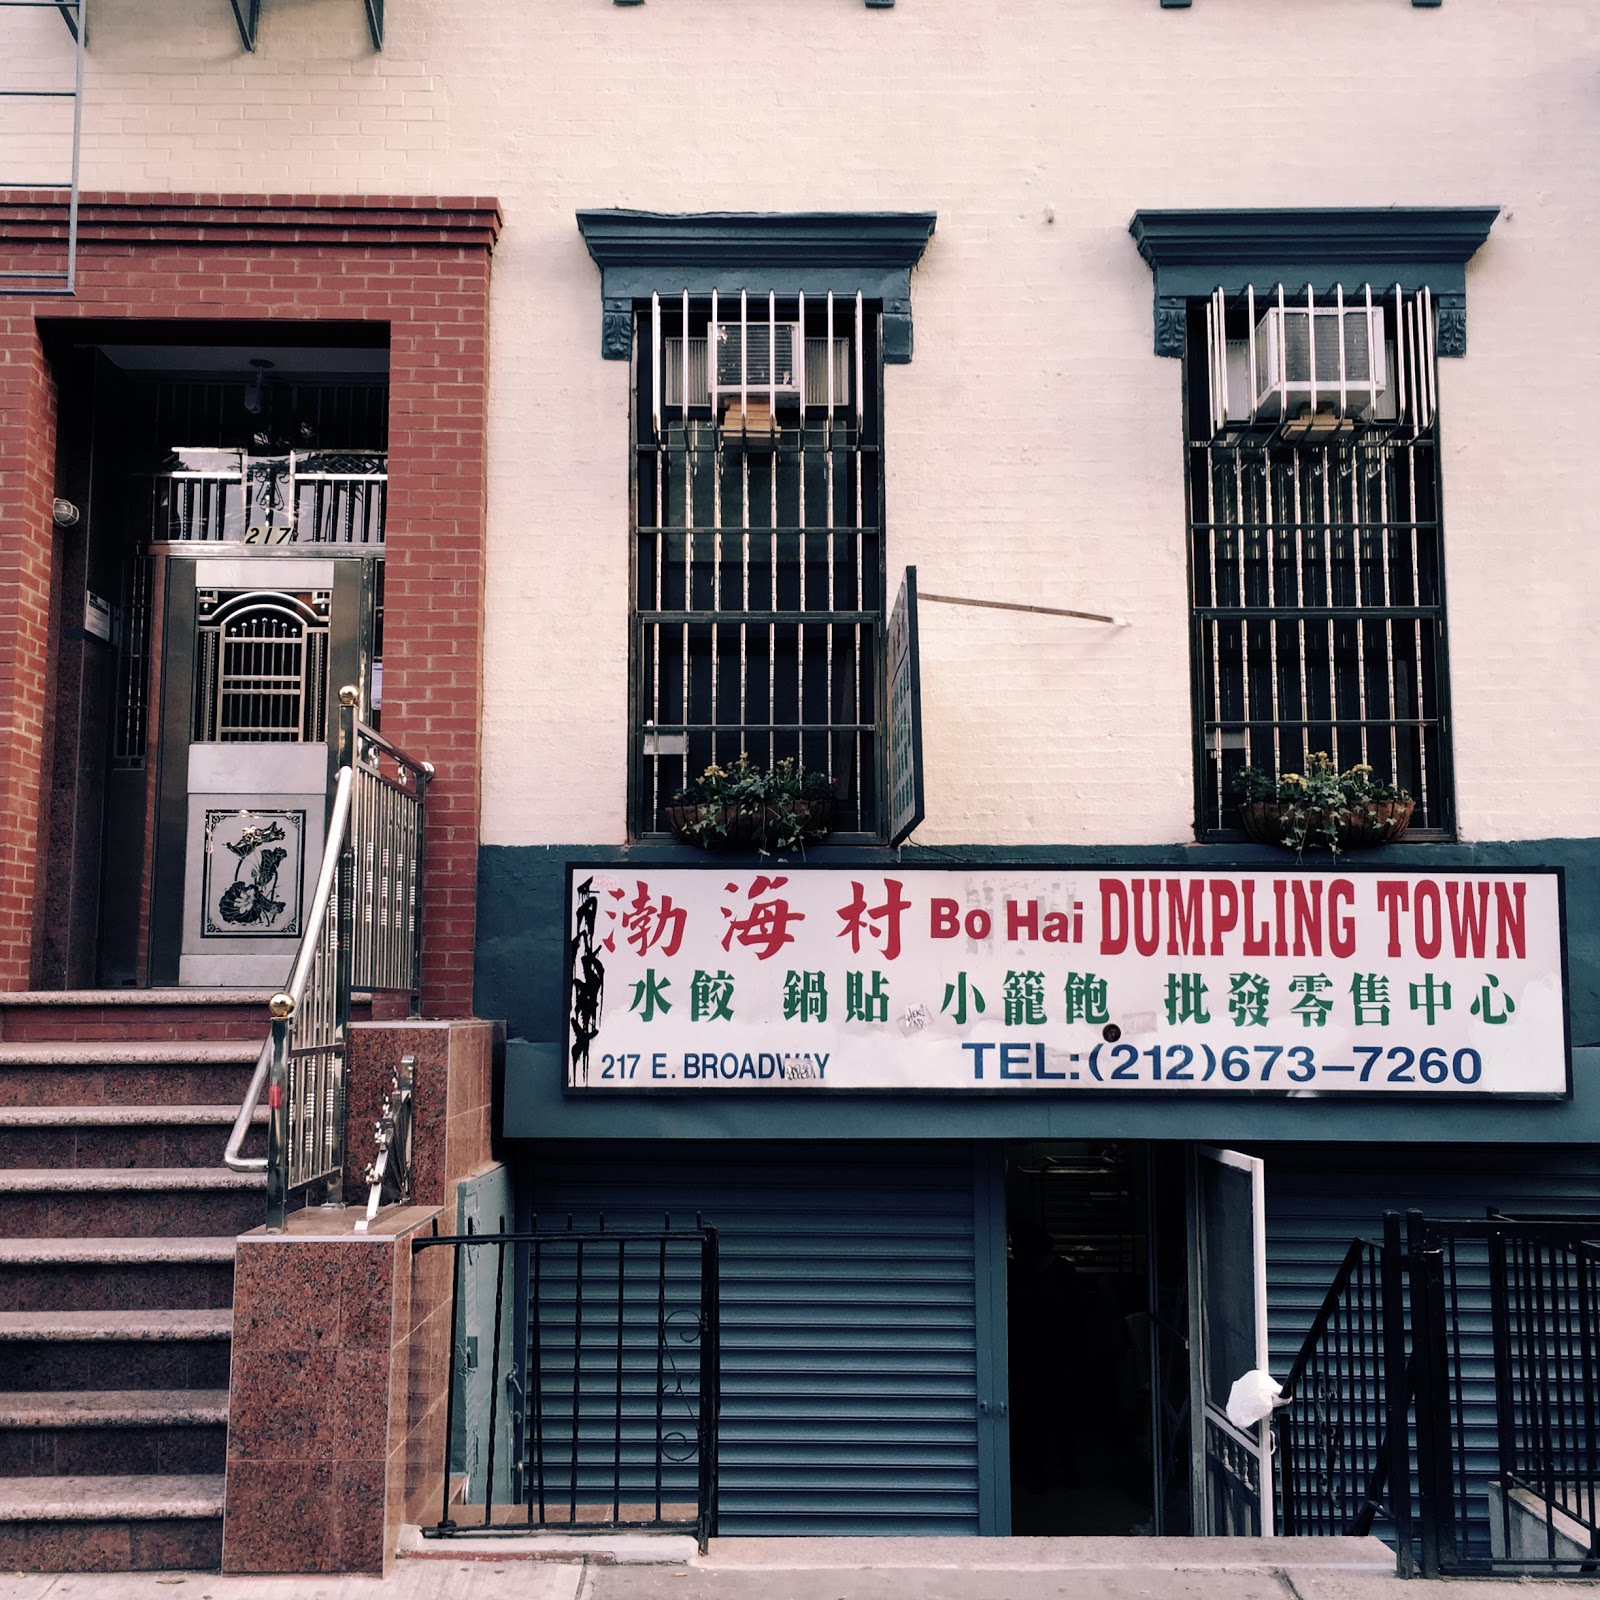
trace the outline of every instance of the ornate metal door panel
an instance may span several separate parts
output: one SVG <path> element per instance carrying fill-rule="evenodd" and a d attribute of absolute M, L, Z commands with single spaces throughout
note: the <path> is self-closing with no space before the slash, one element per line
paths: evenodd
<path fill-rule="evenodd" d="M 364 585 L 359 561 L 266 554 L 193 560 L 170 558 L 163 702 L 163 777 L 155 933 L 157 982 L 163 968 L 182 985 L 271 987 L 286 980 L 322 852 L 330 768 L 329 709 L 341 682 L 364 682 L 361 642 Z"/>

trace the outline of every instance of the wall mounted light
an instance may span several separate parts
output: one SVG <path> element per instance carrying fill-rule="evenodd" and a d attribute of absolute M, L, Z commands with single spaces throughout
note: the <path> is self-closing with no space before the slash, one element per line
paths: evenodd
<path fill-rule="evenodd" d="M 243 405 L 246 412 L 253 416 L 258 415 L 262 408 L 262 393 L 264 373 L 276 366 L 272 360 L 264 358 L 251 358 L 249 364 L 254 370 L 245 388 L 243 399 Z"/>
<path fill-rule="evenodd" d="M 78 507 L 68 499 L 57 497 L 53 499 L 52 516 L 55 526 L 65 529 L 77 525 L 80 520 L 80 512 Z"/>

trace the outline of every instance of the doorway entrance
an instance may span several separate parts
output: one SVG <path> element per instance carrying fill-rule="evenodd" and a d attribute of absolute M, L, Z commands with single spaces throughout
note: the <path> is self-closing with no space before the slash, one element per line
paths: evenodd
<path fill-rule="evenodd" d="M 277 987 L 287 977 L 316 880 L 335 752 L 339 689 L 355 685 L 366 722 L 380 722 L 388 390 L 386 331 L 233 324 L 215 327 L 98 324 L 57 352 L 62 385 L 62 476 L 76 520 L 63 546 L 56 600 L 63 621 L 55 666 L 51 857 L 35 957 L 37 987 Z"/>
<path fill-rule="evenodd" d="M 1225 1414 L 1231 1382 L 1265 1360 L 1264 1250 L 1259 1160 L 1235 1152 L 1177 1143 L 1081 1141 L 1015 1144 L 1006 1157 L 1007 1299 L 1012 1534 L 1064 1537 L 1270 1532 L 1268 1426 L 1235 1429 Z"/>

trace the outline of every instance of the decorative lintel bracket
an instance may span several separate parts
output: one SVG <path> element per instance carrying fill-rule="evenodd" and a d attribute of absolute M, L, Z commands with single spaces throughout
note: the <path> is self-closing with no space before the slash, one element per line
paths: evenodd
<path fill-rule="evenodd" d="M 621 360 L 630 356 L 634 304 L 653 294 L 759 293 L 860 294 L 883 305 L 883 360 L 906 364 L 912 357 L 910 278 L 935 228 L 935 213 L 898 212 L 665 214 L 621 209 L 580 210 L 576 217 L 590 255 L 601 269 L 603 358 Z"/>
<path fill-rule="evenodd" d="M 1192 210 L 1140 210 L 1129 225 L 1139 252 L 1153 270 L 1155 346 L 1157 355 L 1180 356 L 1184 353 L 1187 303 L 1220 287 L 1232 293 L 1253 284 L 1259 292 L 1281 283 L 1288 290 L 1369 284 L 1375 289 L 1429 287 L 1438 311 L 1437 354 L 1463 356 L 1466 350 L 1465 265 L 1485 240 L 1499 212 L 1498 206 Z"/>

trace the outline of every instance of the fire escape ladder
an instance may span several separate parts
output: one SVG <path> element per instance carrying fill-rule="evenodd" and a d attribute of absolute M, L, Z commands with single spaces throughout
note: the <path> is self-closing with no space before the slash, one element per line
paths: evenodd
<path fill-rule="evenodd" d="M 0 270 L 0 295 L 70 295 L 74 293 L 78 232 L 80 153 L 85 50 L 87 39 L 87 0 L 0 0 L 6 23 L 17 22 L 0 41 L 5 63 L 0 69 L 0 189 L 66 197 L 67 223 L 65 235 L 46 235 L 35 247 L 36 261 Z M 54 8 L 67 25 L 69 56 L 31 29 L 29 17 Z"/>

